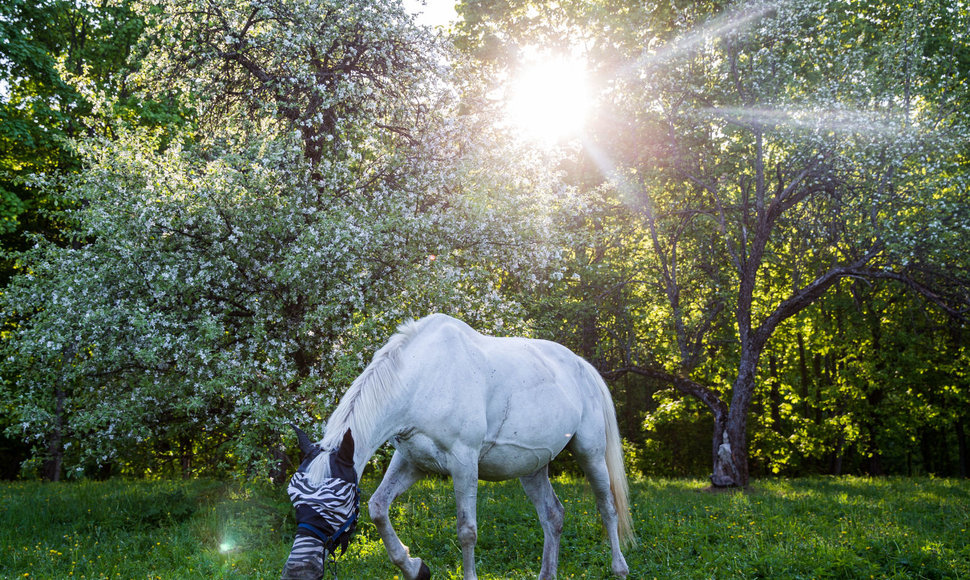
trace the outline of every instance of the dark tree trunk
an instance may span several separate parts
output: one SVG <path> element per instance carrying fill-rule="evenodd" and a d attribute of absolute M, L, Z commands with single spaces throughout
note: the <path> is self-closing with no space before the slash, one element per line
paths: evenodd
<path fill-rule="evenodd" d="M 769 359 L 769 366 L 771 378 L 769 396 L 769 412 L 771 419 L 773 430 L 778 431 L 781 427 L 781 419 L 780 415 L 781 397 L 779 387 L 781 380 L 779 376 L 777 358 L 773 353 Z"/>
<path fill-rule="evenodd" d="M 737 475 L 734 465 L 727 425 L 727 415 L 720 418 L 716 417 L 712 445 L 712 474 L 710 478 L 712 484 L 717 487 L 724 487 L 731 486 L 736 479 Z"/>
<path fill-rule="evenodd" d="M 928 427 L 920 428 L 918 433 L 920 450 L 924 472 L 931 475 L 941 476 L 946 474 L 944 458 L 946 454 L 945 437 L 941 437 L 938 431 Z"/>
<path fill-rule="evenodd" d="M 867 463 L 867 474 L 874 476 L 882 476 L 886 474 L 883 466 L 881 453 L 874 428 L 870 425 L 869 430 L 869 439 Z"/>
<path fill-rule="evenodd" d="M 47 441 L 47 458 L 41 466 L 41 476 L 44 480 L 54 482 L 60 480 L 63 468 L 64 450 L 63 442 L 67 426 L 66 415 L 67 386 L 68 380 L 63 374 L 57 380 L 54 386 L 55 404 L 53 420 Z M 72 363 L 77 349 L 75 344 L 67 348 L 63 355 L 63 359 L 65 365 Z"/>
<path fill-rule="evenodd" d="M 742 487 L 748 485 L 749 477 L 746 438 L 746 417 L 736 413 L 728 413 L 727 420 L 720 424 L 716 422 L 715 429 L 712 483 L 715 487 Z"/>
<path fill-rule="evenodd" d="M 620 426 L 621 430 L 621 434 L 626 433 L 631 435 L 639 432 L 640 428 L 637 425 L 637 409 L 643 408 L 638 403 L 636 396 L 636 384 L 632 384 L 629 380 L 623 381 L 625 400 L 623 412 L 624 420 L 624 424 Z"/>
<path fill-rule="evenodd" d="M 293 466 L 284 449 L 272 445 L 269 449 L 269 453 L 275 464 L 270 469 L 269 476 L 273 484 L 279 487 L 285 483 L 288 475 Z"/>
<path fill-rule="evenodd" d="M 845 436 L 844 432 L 840 432 L 837 440 L 836 445 L 831 457 L 830 468 L 830 475 L 834 475 L 837 476 L 842 474 L 844 453 Z"/>
<path fill-rule="evenodd" d="M 831 381 L 827 381 L 824 373 L 822 355 L 816 352 L 813 357 L 813 374 L 815 378 L 815 394 L 814 419 L 814 423 L 818 425 L 822 423 L 822 397 L 821 393 L 823 385 L 829 386 Z"/>
<path fill-rule="evenodd" d="M 800 331 L 797 335 L 797 340 L 799 359 L 799 368 L 801 384 L 800 395 L 802 399 L 802 415 L 807 418 L 810 414 L 809 392 L 810 380 L 808 369 L 805 343 L 803 335 Z"/>
<path fill-rule="evenodd" d="M 55 389 L 55 405 L 54 422 L 48 435 L 47 448 L 47 458 L 43 463 L 41 469 L 41 477 L 47 481 L 55 482 L 60 480 L 63 462 L 64 406 L 66 394 L 63 388 L 59 386 Z"/>
<path fill-rule="evenodd" d="M 958 445 L 958 472 L 960 478 L 968 478 L 967 451 L 967 444 L 964 426 L 964 418 L 962 417 L 958 419 L 955 425 Z"/>
<path fill-rule="evenodd" d="M 183 480 L 189 480 L 192 476 L 192 462 L 193 458 L 192 441 L 188 438 L 181 438 L 179 442 L 179 452 L 181 475 Z"/>

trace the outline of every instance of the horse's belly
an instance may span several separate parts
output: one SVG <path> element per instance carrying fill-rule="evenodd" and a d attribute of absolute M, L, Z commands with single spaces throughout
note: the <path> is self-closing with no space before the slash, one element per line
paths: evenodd
<path fill-rule="evenodd" d="M 479 478 L 484 480 L 499 481 L 530 475 L 549 463 L 565 446 L 569 439 L 564 439 L 561 446 L 550 446 L 546 447 L 526 446 L 509 442 L 494 442 L 483 447 L 479 462 Z"/>
<path fill-rule="evenodd" d="M 538 382 L 528 387 L 522 387 L 504 392 L 504 397 L 493 397 L 488 415 L 488 426 L 479 452 L 479 478 L 489 480 L 501 480 L 525 476 L 533 473 L 553 460 L 566 446 L 574 435 L 582 415 L 580 403 L 566 396 L 557 384 L 549 382 Z"/>
<path fill-rule="evenodd" d="M 478 463 L 478 477 L 483 480 L 500 481 L 530 475 L 548 463 L 559 454 L 571 438 L 566 434 L 554 444 L 528 445 L 511 441 L 486 441 L 482 447 Z M 426 472 L 450 475 L 452 458 L 448 452 L 430 438 L 420 433 L 414 433 L 406 439 L 398 438 L 394 441 L 397 451 L 403 454 L 409 462 Z"/>

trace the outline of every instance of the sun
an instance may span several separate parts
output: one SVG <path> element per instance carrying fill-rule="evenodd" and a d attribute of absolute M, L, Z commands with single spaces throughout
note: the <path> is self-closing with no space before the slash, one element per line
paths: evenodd
<path fill-rule="evenodd" d="M 506 113 L 508 124 L 524 138 L 548 144 L 554 144 L 579 136 L 586 123 L 591 101 L 586 65 L 583 59 L 572 56 L 540 54 L 528 59 L 509 84 L 506 105 Z"/>

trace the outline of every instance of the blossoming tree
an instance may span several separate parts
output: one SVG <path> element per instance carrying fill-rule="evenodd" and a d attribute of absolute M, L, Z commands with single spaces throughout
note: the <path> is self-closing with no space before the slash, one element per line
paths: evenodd
<path fill-rule="evenodd" d="M 5 401 L 16 408 L 16 431 L 36 443 L 56 479 L 62 459 L 73 469 L 112 464 L 135 470 L 156 469 L 162 459 L 185 475 L 206 469 L 274 467 L 283 456 L 266 456 L 267 447 L 282 449 L 281 429 L 286 422 L 318 423 L 382 338 L 401 320 L 436 310 L 456 313 L 484 328 L 516 324 L 516 304 L 498 290 L 510 275 L 527 285 L 555 263 L 554 237 L 544 210 L 554 180 L 527 155 L 513 155 L 485 142 L 473 116 L 458 114 L 446 47 L 391 0 L 231 1 L 143 2 L 149 24 L 144 43 L 153 50 L 141 70 L 143 86 L 174 88 L 197 113 L 196 124 L 169 144 L 149 131 L 116 130 L 114 138 L 83 143 L 86 171 L 65 184 L 75 204 L 64 217 L 73 227 L 74 243 L 64 247 L 42 241 L 17 257 L 21 271 L 1 299 L 8 330 L 4 345 Z"/>

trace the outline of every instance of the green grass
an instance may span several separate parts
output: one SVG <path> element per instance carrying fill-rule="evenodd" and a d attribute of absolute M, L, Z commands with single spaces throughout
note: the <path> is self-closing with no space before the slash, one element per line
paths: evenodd
<path fill-rule="evenodd" d="M 816 478 L 758 481 L 748 491 L 709 492 L 704 482 L 689 480 L 647 480 L 631 484 L 631 497 L 640 544 L 626 551 L 632 578 L 970 578 L 970 481 L 913 479 Z M 294 525 L 284 491 L 212 481 L 160 482 L 115 481 L 50 484 L 19 482 L 0 484 L 0 578 L 186 578 L 278 578 L 289 549 Z M 542 537 L 533 509 L 516 482 L 482 485 L 479 492 L 479 544 L 476 552 L 480 579 L 533 578 L 538 574 Z M 392 507 L 395 524 L 403 541 L 432 568 L 433 578 L 460 578 L 460 552 L 454 532 L 454 502 L 449 481 L 422 481 Z M 561 479 L 553 483 L 568 512 L 561 550 L 560 578 L 609 578 L 609 555 L 590 493 L 582 480 Z M 377 534 L 365 513 L 354 543 L 340 562 L 340 578 L 394 578 L 398 571 L 388 561 Z M 376 486 L 376 480 L 364 481 L 365 499 Z"/>

